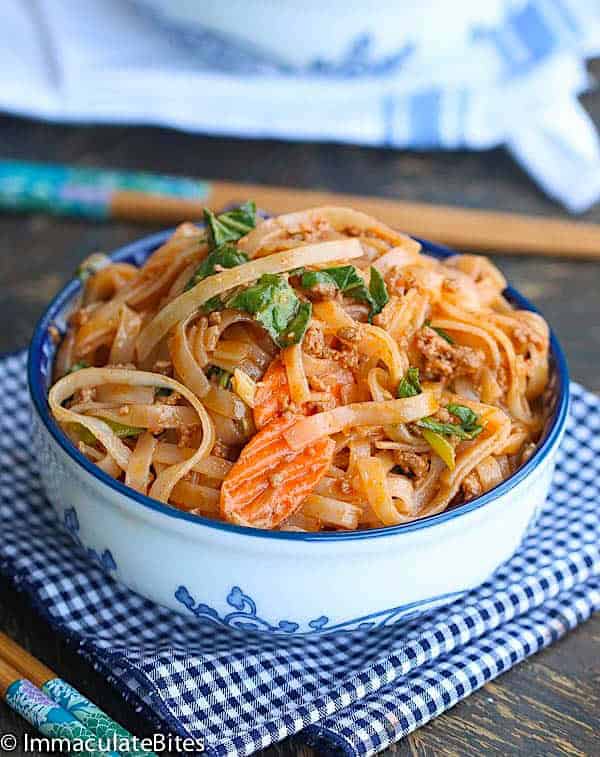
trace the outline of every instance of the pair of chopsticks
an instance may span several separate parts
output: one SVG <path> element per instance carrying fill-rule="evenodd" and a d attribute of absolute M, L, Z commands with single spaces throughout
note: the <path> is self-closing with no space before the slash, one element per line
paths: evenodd
<path fill-rule="evenodd" d="M 60 165 L 0 160 L 0 208 L 12 211 L 33 211 L 76 216 L 99 220 L 116 219 L 160 225 L 168 225 L 201 218 L 204 205 L 217 210 L 250 199 L 271 214 L 279 214 L 321 205 L 347 205 L 357 208 L 402 231 L 463 250 L 576 258 L 600 259 L 600 224 L 587 223 L 508 213 L 402 201 L 391 199 L 219 181 L 210 181 L 142 173 L 131 173 Z"/>
<path fill-rule="evenodd" d="M 78 749 L 79 753 L 117 757 L 129 754 L 139 757 L 156 757 L 155 753 L 135 748 L 134 737 L 94 704 L 6 635 L 0 632 L 0 697 L 14 710 L 45 736 L 68 740 L 72 745 L 76 740 L 81 746 L 97 744 L 99 748 Z M 118 748 L 109 748 L 113 744 Z"/>

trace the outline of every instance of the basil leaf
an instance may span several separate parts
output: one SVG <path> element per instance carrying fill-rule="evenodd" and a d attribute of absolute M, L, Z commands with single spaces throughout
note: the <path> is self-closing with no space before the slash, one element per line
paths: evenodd
<path fill-rule="evenodd" d="M 455 436 L 463 440 L 470 440 L 475 438 L 482 430 L 482 426 L 473 424 L 466 427 L 462 425 L 453 423 L 444 423 L 436 420 L 430 417 L 425 417 L 417 422 L 417 426 L 434 432 L 438 434 L 449 436 Z"/>
<path fill-rule="evenodd" d="M 455 343 L 451 336 L 445 331 L 441 328 L 432 326 L 429 319 L 424 322 L 423 325 L 429 327 L 434 331 L 447 342 L 451 345 Z"/>
<path fill-rule="evenodd" d="M 415 367 L 411 367 L 399 383 L 397 393 L 398 398 L 406 398 L 416 396 L 422 392 L 419 377 L 419 369 Z"/>
<path fill-rule="evenodd" d="M 201 281 L 207 277 L 217 273 L 216 267 L 219 266 L 224 269 L 228 269 L 236 267 L 241 264 L 248 262 L 248 258 L 246 254 L 239 250 L 234 246 L 229 244 L 225 244 L 220 247 L 210 252 L 198 267 L 186 285 L 184 291 L 186 291 L 192 288 Z"/>
<path fill-rule="evenodd" d="M 353 265 L 347 265 L 312 271 L 304 271 L 302 275 L 301 284 L 304 289 L 311 289 L 319 285 L 333 285 L 342 293 L 359 301 L 367 303 L 370 308 L 369 320 L 381 311 L 389 299 L 385 283 L 380 273 L 375 269 L 371 267 L 371 278 L 369 288 L 365 284 L 364 280 Z"/>
<path fill-rule="evenodd" d="M 370 273 L 369 293 L 372 301 L 371 307 L 372 309 L 371 316 L 378 314 L 389 301 L 389 297 L 384 279 L 379 271 L 375 268 L 371 266 Z"/>
<path fill-rule="evenodd" d="M 317 271 L 305 271 L 302 273 L 301 286 L 306 289 L 311 289 L 318 285 L 334 285 L 343 293 L 349 293 L 349 290 L 356 288 L 364 288 L 366 293 L 364 281 L 357 272 L 354 266 L 349 265 L 324 269 Z"/>
<path fill-rule="evenodd" d="M 285 277 L 277 274 L 263 274 L 261 278 L 254 284 L 239 292 L 227 301 L 226 306 L 232 308 L 243 310 L 253 315 L 256 319 L 267 331 L 276 343 L 282 347 L 297 343 L 302 339 L 312 312 L 312 306 L 308 303 L 301 303 L 294 290 L 289 284 Z"/>
<path fill-rule="evenodd" d="M 170 396 L 173 392 L 173 390 L 169 388 L 165 387 L 155 388 L 155 397 L 166 397 Z"/>
<path fill-rule="evenodd" d="M 310 302 L 300 301 L 296 315 L 288 324 L 286 328 L 285 333 L 281 335 L 279 342 L 283 345 L 288 346 L 299 343 L 302 339 L 307 328 L 312 315 L 312 306 Z"/>
<path fill-rule="evenodd" d="M 229 242 L 236 242 L 254 228 L 256 224 L 256 207 L 254 202 L 248 201 L 237 208 L 217 216 L 210 209 L 204 208 L 204 218 L 207 228 L 209 244 L 209 249 L 213 250 Z"/>
<path fill-rule="evenodd" d="M 478 424 L 478 417 L 473 410 L 465 406 L 457 404 L 449 404 L 446 409 L 453 415 L 457 417 L 461 422 L 461 424 L 466 431 Z"/>

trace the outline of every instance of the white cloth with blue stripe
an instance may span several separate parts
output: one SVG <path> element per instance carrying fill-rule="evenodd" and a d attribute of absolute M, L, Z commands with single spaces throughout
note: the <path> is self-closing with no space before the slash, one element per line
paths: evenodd
<path fill-rule="evenodd" d="M 246 755 L 290 736 L 351 756 L 374 754 L 420 726 L 528 656 L 557 640 L 600 607 L 600 399 L 574 383 L 570 422 L 561 449 L 550 499 L 515 555 L 482 586 L 446 607 L 432 611 L 419 619 L 372 630 L 313 637 L 256 636 L 218 626 L 211 620 L 180 616 L 155 605 L 114 582 L 97 565 L 110 569 L 102 555 L 87 552 L 71 540 L 78 523 L 71 517 L 64 521 L 72 535 L 63 530 L 43 496 L 31 449 L 24 352 L 0 360 L 0 570 L 28 595 L 44 618 L 69 639 L 158 728 L 177 735 L 204 740 L 209 755 Z"/>
<path fill-rule="evenodd" d="M 0 109 L 54 120 L 162 124 L 193 131 L 251 137 L 324 140 L 404 148 L 489 148 L 503 143 L 548 194 L 576 213 L 585 210 L 600 197 L 600 145 L 594 125 L 577 97 L 593 85 L 584 59 L 600 54 L 600 3 L 596 0 L 494 0 L 496 22 L 469 26 L 458 49 L 441 44 L 457 3 L 437 3 L 428 23 L 439 32 L 440 48 L 406 36 L 398 54 L 381 61 L 371 57 L 368 37 L 359 36 L 342 61 L 285 70 L 208 31 L 196 28 L 191 39 L 161 16 L 148 14 L 142 0 L 87 0 L 82 4 L 64 0 L 38 0 L 34 3 L 3 0 L 0 30 Z M 476 0 L 462 0 L 462 6 L 478 7 Z"/>

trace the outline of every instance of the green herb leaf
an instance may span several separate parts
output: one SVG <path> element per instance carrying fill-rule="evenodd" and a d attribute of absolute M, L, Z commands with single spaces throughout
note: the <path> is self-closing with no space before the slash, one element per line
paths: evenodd
<path fill-rule="evenodd" d="M 454 344 L 455 343 L 451 336 L 445 331 L 438 327 L 431 326 L 431 322 L 428 318 L 423 325 L 430 328 L 434 331 L 447 342 L 450 344 Z"/>
<path fill-rule="evenodd" d="M 167 397 L 171 395 L 173 391 L 172 389 L 165 387 L 160 387 L 155 390 L 155 397 Z"/>
<path fill-rule="evenodd" d="M 206 374 L 208 378 L 214 378 L 219 386 L 227 390 L 230 386 L 232 377 L 232 373 L 226 370 L 214 365 L 209 365 L 206 370 Z"/>
<path fill-rule="evenodd" d="M 225 244 L 211 252 L 207 256 L 198 267 L 186 285 L 184 291 L 191 289 L 204 279 L 218 272 L 215 268 L 218 266 L 223 269 L 228 269 L 236 267 L 241 264 L 248 262 L 248 258 L 246 254 L 238 250 L 235 246 L 229 244 Z"/>
<path fill-rule="evenodd" d="M 90 364 L 84 360 L 82 360 L 75 363 L 71 366 L 67 372 L 67 375 L 78 371 L 82 369 L 89 368 Z"/>
<path fill-rule="evenodd" d="M 380 273 L 375 268 L 371 268 L 371 281 L 368 289 L 364 280 L 355 267 L 350 265 L 322 269 L 317 271 L 304 271 L 302 275 L 301 284 L 304 289 L 311 289 L 318 285 L 335 285 L 343 294 L 359 301 L 367 303 L 370 308 L 369 320 L 381 311 L 389 299 L 385 283 Z"/>
<path fill-rule="evenodd" d="M 389 301 L 389 297 L 384 279 L 379 271 L 375 268 L 371 266 L 370 274 L 369 292 L 372 300 L 371 309 L 372 307 L 371 317 L 379 313 L 387 303 Z"/>
<path fill-rule="evenodd" d="M 237 293 L 226 302 L 227 307 L 243 310 L 253 315 L 280 347 L 285 347 L 299 342 L 305 333 L 312 311 L 311 303 L 302 303 L 284 276 L 277 274 L 263 274 L 261 278 L 254 284 Z"/>
<path fill-rule="evenodd" d="M 301 301 L 298 307 L 296 315 L 288 324 L 285 331 L 280 337 L 279 342 L 282 346 L 288 346 L 299 343 L 302 339 L 307 328 L 312 315 L 312 306 L 310 302 Z"/>
<path fill-rule="evenodd" d="M 397 394 L 398 398 L 406 398 L 418 395 L 422 392 L 419 377 L 419 369 L 415 367 L 410 367 L 407 372 L 398 385 Z"/>
<path fill-rule="evenodd" d="M 211 251 L 229 242 L 236 242 L 254 228 L 256 224 L 256 207 L 254 202 L 248 201 L 237 208 L 222 214 L 216 215 L 208 209 L 204 208 L 204 219 L 206 223 L 208 233 L 209 247 Z"/>
<path fill-rule="evenodd" d="M 303 271 L 302 275 L 301 284 L 304 289 L 311 289 L 319 285 L 334 285 L 343 293 L 348 293 L 351 289 L 363 287 L 366 291 L 364 281 L 357 272 L 354 266 L 348 265 L 323 269 L 316 271 Z"/>
<path fill-rule="evenodd" d="M 453 415 L 457 417 L 461 422 L 461 424 L 465 430 L 469 430 L 478 424 L 478 417 L 474 411 L 469 407 L 457 404 L 449 404 L 446 409 Z"/>
<path fill-rule="evenodd" d="M 428 429 L 438 434 L 449 436 L 453 435 L 464 440 L 470 440 L 475 438 L 482 430 L 482 426 L 478 424 L 478 416 L 469 408 L 461 405 L 451 404 L 447 406 L 447 411 L 456 416 L 461 422 L 460 424 L 452 423 L 443 423 L 430 417 L 424 418 L 418 421 L 417 424 L 420 428 Z"/>
<path fill-rule="evenodd" d="M 199 312 L 203 314 L 208 314 L 214 311 L 221 310 L 225 308 L 225 304 L 219 295 L 215 295 L 207 300 L 204 304 L 199 307 Z"/>
<path fill-rule="evenodd" d="M 105 422 L 115 433 L 120 438 L 133 437 L 137 436 L 144 431 L 144 429 L 127 425 L 108 419 L 99 417 L 99 419 Z M 92 432 L 84 426 L 78 423 L 71 423 L 71 427 L 80 440 L 87 444 L 92 445 L 96 443 L 96 439 Z"/>
<path fill-rule="evenodd" d="M 107 423 L 119 438 L 133 437 L 137 436 L 145 430 L 145 429 L 124 424 L 105 418 L 100 419 Z"/>

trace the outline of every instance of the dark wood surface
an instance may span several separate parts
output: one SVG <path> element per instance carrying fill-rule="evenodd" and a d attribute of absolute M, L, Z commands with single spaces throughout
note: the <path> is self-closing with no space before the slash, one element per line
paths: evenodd
<path fill-rule="evenodd" d="M 272 141 L 252 142 L 194 136 L 161 129 L 108 127 L 60 127 L 0 116 L 1 157 L 46 160 L 265 183 L 316 188 L 551 215 L 566 215 L 544 196 L 503 150 L 475 153 L 418 154 L 322 144 L 289 144 Z M 600 616 L 595 617 L 556 645 L 521 664 L 389 750 L 397 755 L 540 755 L 595 755 L 600 753 Z M 132 225 L 111 223 L 105 225 L 40 216 L 3 215 L 0 224 L 0 352 L 25 345 L 47 301 L 70 275 L 81 258 L 93 251 L 112 249 L 149 231 Z M 573 377 L 600 393 L 600 263 L 498 256 L 495 260 L 515 284 L 543 310 L 565 346 Z M 95 671 L 42 622 L 25 598 L 0 578 L 0 627 L 136 733 L 148 734 L 148 728 Z M 0 732 L 24 733 L 25 725 L 0 703 Z M 267 750 L 268 755 L 312 754 L 292 740 Z M 585 99 L 596 121 L 600 124 L 600 94 Z M 600 204 L 585 217 L 600 223 Z"/>

